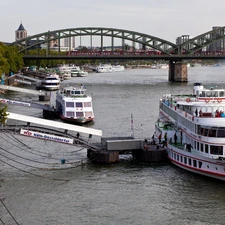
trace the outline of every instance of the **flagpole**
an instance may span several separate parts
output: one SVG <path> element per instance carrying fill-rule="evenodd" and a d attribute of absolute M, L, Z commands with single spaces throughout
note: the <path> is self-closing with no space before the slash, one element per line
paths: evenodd
<path fill-rule="evenodd" d="M 133 114 L 131 114 L 131 127 L 132 133 L 132 137 L 134 137 L 134 133 L 133 122 Z"/>

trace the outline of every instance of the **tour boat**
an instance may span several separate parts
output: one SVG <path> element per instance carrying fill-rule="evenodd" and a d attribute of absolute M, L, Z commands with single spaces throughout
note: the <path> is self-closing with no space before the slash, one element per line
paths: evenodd
<path fill-rule="evenodd" d="M 88 72 L 81 70 L 79 66 L 72 68 L 71 71 L 71 77 L 83 77 L 88 76 Z"/>
<path fill-rule="evenodd" d="M 112 67 L 112 71 L 115 72 L 123 72 L 125 69 L 125 67 L 121 65 L 113 65 Z"/>
<path fill-rule="evenodd" d="M 99 73 L 108 73 L 113 71 L 112 68 L 112 66 L 108 64 L 101 64 L 97 67 L 96 68 L 96 72 Z"/>
<path fill-rule="evenodd" d="M 163 96 L 159 103 L 159 117 L 155 125 L 155 135 L 162 137 L 162 142 L 167 151 L 169 160 L 178 167 L 192 172 L 210 177 L 225 181 L 225 114 L 223 113 L 225 109 L 225 88 L 204 87 L 201 83 L 195 83 L 193 89 L 193 94 L 187 95 L 177 95 L 167 94 Z"/>
<path fill-rule="evenodd" d="M 65 65 L 57 65 L 59 66 L 55 69 L 57 70 L 59 75 L 62 75 L 64 80 L 69 80 L 71 77 L 71 70 L 75 67 L 72 65 L 73 66 Z"/>
<path fill-rule="evenodd" d="M 36 88 L 39 89 L 43 89 L 51 91 L 54 90 L 59 90 L 60 86 L 60 81 L 61 83 L 59 75 L 55 74 L 47 74 L 45 78 L 46 79 L 40 80 L 41 81 L 37 82 L 37 84 Z"/>
<path fill-rule="evenodd" d="M 87 90 L 85 86 L 83 85 L 80 85 L 76 86 L 63 87 L 57 92 L 56 97 L 56 111 L 59 112 L 59 115 L 62 120 L 71 123 L 76 123 L 81 124 L 89 122 L 94 120 L 94 116 L 92 104 L 92 97 L 85 94 Z"/>

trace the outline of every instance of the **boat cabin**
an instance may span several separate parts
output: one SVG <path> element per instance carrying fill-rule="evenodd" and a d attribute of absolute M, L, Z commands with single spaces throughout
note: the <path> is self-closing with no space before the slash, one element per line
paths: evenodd
<path fill-rule="evenodd" d="M 65 89 L 64 87 L 63 93 L 68 96 L 73 96 L 77 97 L 80 96 L 84 96 L 87 89 L 84 87 L 66 87 Z"/>

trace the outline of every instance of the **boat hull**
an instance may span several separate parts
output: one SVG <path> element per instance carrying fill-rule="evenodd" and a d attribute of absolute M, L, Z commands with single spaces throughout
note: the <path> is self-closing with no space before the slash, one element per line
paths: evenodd
<path fill-rule="evenodd" d="M 225 163 L 221 160 L 217 160 L 205 157 L 183 150 L 179 150 L 171 146 L 168 146 L 167 149 L 168 159 L 175 165 L 190 172 L 192 172 L 201 175 L 220 180 L 225 181 Z"/>
<path fill-rule="evenodd" d="M 71 118 L 65 117 L 62 115 L 60 115 L 61 120 L 63 120 L 65 122 L 76 124 L 83 124 L 88 123 L 95 120 L 94 119 L 93 117 L 87 117 L 89 118 L 84 117 L 78 118 Z"/>

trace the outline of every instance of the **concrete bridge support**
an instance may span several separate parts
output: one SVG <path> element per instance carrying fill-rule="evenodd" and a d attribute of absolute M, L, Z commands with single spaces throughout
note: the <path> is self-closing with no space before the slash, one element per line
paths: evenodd
<path fill-rule="evenodd" d="M 173 60 L 169 61 L 169 81 L 174 82 L 186 82 L 188 81 L 187 64 L 188 63 L 184 63 L 180 61 L 171 61 Z"/>

